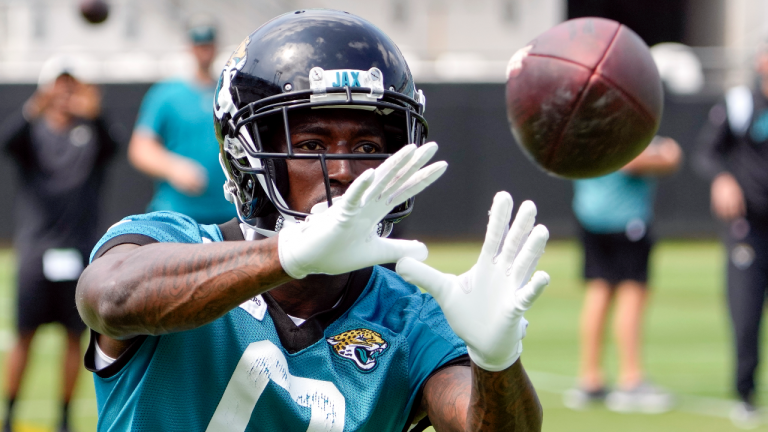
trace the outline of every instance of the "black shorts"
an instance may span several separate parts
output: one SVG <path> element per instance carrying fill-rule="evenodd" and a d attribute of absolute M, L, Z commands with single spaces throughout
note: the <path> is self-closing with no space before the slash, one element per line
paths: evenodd
<path fill-rule="evenodd" d="M 629 239 L 625 233 L 597 234 L 581 229 L 581 239 L 584 249 L 584 278 L 588 280 L 593 279 L 603 279 L 612 284 L 616 284 L 622 281 L 630 280 L 643 283 L 647 282 L 649 257 L 653 242 L 648 234 L 635 241 Z"/>
<path fill-rule="evenodd" d="M 17 318 L 17 324 L 19 332 L 31 331 L 43 324 L 54 322 L 62 323 L 69 332 L 83 332 L 86 327 L 80 317 L 76 307 L 75 296 L 77 281 L 50 281 L 44 276 L 41 256 L 20 258 L 18 267 Z"/>

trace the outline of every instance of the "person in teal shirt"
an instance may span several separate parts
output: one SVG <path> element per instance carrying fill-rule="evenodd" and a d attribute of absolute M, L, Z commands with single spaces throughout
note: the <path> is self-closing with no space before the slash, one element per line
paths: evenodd
<path fill-rule="evenodd" d="M 648 261 L 653 242 L 648 233 L 653 217 L 653 204 L 656 187 L 655 177 L 674 172 L 680 164 L 682 153 L 677 143 L 673 139 L 657 137 L 644 152 L 620 170 L 602 177 L 574 181 L 573 210 L 581 228 L 581 238 L 584 250 L 584 277 L 586 281 L 586 290 L 580 325 L 581 349 L 579 380 L 577 387 L 564 393 L 564 404 L 570 408 L 581 409 L 591 402 L 604 401 L 610 410 L 622 412 L 657 412 L 669 410 L 673 402 L 671 395 L 662 389 L 647 382 L 641 363 L 641 333 L 647 294 Z M 610 305 L 615 297 L 616 307 L 614 324 L 619 357 L 619 371 L 616 388 L 607 392 L 601 362 L 605 325 Z"/>
<path fill-rule="evenodd" d="M 234 209 L 225 199 L 221 189 L 225 178 L 218 161 L 218 146 L 211 123 L 211 101 L 213 97 L 215 82 L 210 73 L 210 68 L 216 53 L 215 39 L 216 29 L 208 24 L 192 25 L 189 32 L 192 52 L 197 62 L 197 68 L 193 80 L 177 78 L 160 82 L 151 87 L 143 100 L 128 151 L 129 160 L 138 170 L 155 178 L 155 192 L 147 211 L 169 210 L 185 214 L 200 223 L 220 222 L 236 216 Z"/>

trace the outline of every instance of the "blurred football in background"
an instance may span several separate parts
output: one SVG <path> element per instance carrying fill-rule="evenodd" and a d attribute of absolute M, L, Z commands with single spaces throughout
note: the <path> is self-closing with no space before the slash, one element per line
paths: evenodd
<path fill-rule="evenodd" d="M 539 166 L 549 173 L 566 178 L 587 178 L 601 176 L 619 169 L 643 151 L 654 136 L 659 126 L 663 104 L 663 90 L 657 68 L 647 46 L 639 36 L 627 27 L 615 21 L 599 18 L 580 18 L 561 23 L 542 34 L 512 56 L 507 68 L 506 102 L 508 120 L 515 138 L 526 154 Z"/>
<path fill-rule="evenodd" d="M 109 6 L 104 0 L 82 0 L 80 3 L 80 12 L 85 20 L 92 24 L 96 24 L 103 23 L 108 18 Z"/>

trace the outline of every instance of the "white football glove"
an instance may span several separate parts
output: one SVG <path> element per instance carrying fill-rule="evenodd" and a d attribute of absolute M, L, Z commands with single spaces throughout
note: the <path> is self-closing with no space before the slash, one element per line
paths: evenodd
<path fill-rule="evenodd" d="M 404 257 L 410 257 L 420 260 L 427 259 L 427 248 L 422 242 L 380 238 L 376 232 L 377 224 L 394 208 L 420 192 L 440 177 L 446 170 L 448 163 L 441 161 L 422 168 L 437 151 L 437 144 L 432 142 L 418 148 L 412 144 L 406 146 L 386 160 L 376 169 L 369 169 L 358 177 L 341 197 L 334 199 L 332 206 L 318 214 L 312 214 L 303 222 L 285 224 L 278 235 L 278 249 L 280 261 L 287 275 L 299 280 L 310 274 L 341 274 L 378 264 L 394 262 Z"/>
<path fill-rule="evenodd" d="M 523 202 L 511 227 L 509 225 L 513 203 L 511 196 L 505 192 L 500 192 L 495 195 L 485 239 L 478 261 L 469 271 L 459 276 L 445 274 L 411 258 L 402 258 L 395 269 L 404 279 L 425 289 L 436 299 L 453 331 L 466 343 L 470 357 L 475 364 L 488 371 L 500 371 L 509 367 L 519 358 L 522 351 L 522 340 L 526 332 L 527 322 L 523 316 L 549 283 L 549 275 L 540 271 L 531 276 L 543 252 L 549 235 L 547 230 L 542 224 L 533 228 L 537 207 L 530 201 Z"/>

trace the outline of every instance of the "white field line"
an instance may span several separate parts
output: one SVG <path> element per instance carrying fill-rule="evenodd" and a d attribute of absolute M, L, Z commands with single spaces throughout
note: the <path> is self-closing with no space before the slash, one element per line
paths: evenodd
<path fill-rule="evenodd" d="M 705 416 L 721 418 L 729 418 L 729 413 L 736 403 L 735 401 L 722 399 L 680 394 L 675 394 L 677 404 L 674 409 L 676 411 Z M 575 378 L 562 375 L 536 371 L 526 371 L 537 390 L 552 393 L 561 394 L 568 389 L 573 387 L 576 382 Z"/>

